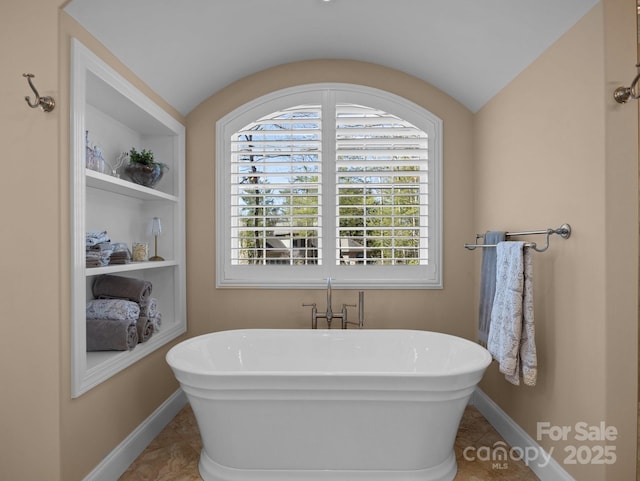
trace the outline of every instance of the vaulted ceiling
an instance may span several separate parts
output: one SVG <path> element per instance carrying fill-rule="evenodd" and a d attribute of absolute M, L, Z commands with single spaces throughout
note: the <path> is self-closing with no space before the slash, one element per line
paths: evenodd
<path fill-rule="evenodd" d="M 184 116 L 215 92 L 238 79 L 269 67 L 296 61 L 315 59 L 350 59 L 377 63 L 419 77 L 452 96 L 472 111 L 477 111 L 596 4 L 596 0 L 213 0 L 74 0 L 64 9 L 90 32 L 147 84 Z"/>

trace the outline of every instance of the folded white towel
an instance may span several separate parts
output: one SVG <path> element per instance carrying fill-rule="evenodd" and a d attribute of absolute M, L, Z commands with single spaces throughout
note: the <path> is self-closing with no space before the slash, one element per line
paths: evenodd
<path fill-rule="evenodd" d="M 155 316 L 151 318 L 152 323 L 154 328 L 154 332 L 159 332 L 160 330 L 161 325 L 162 321 L 162 315 L 159 311 Z"/>
<path fill-rule="evenodd" d="M 530 249 L 524 247 L 524 242 L 501 242 L 497 246 L 496 290 L 492 312 L 487 349 L 499 363 L 499 368 L 509 382 L 519 386 L 521 375 L 525 384 L 531 386 L 535 385 L 537 377 L 537 361 L 533 309 L 533 265 Z"/>
<path fill-rule="evenodd" d="M 157 298 L 150 297 L 146 299 L 139 302 L 140 307 L 140 315 L 151 318 L 155 317 L 158 313 L 158 302 Z"/>
<path fill-rule="evenodd" d="M 86 312 L 86 319 L 93 319 L 116 320 L 127 320 L 136 321 L 140 314 L 140 308 L 137 303 L 123 299 L 95 299 L 87 301 Z"/>
<path fill-rule="evenodd" d="M 106 231 L 91 231 L 86 233 L 85 239 L 86 243 L 86 247 L 91 247 L 103 242 L 109 242 L 110 240 L 108 236 Z"/>

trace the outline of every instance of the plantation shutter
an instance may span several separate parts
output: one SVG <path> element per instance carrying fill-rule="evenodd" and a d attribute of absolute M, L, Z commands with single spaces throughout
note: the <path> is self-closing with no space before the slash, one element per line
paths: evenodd
<path fill-rule="evenodd" d="M 253 100 L 229 113 L 216 123 L 216 286 L 223 287 L 313 288 L 325 287 L 329 276 L 337 288 L 442 288 L 442 121 L 421 106 L 388 92 L 352 84 L 310 84 L 279 90 Z"/>
<path fill-rule="evenodd" d="M 337 104 L 336 109 L 336 231 L 338 240 L 335 263 L 351 265 L 358 264 L 379 265 L 428 264 L 428 135 L 408 122 L 381 110 L 350 104 Z"/>
<path fill-rule="evenodd" d="M 320 210 L 322 198 L 321 180 L 322 170 L 322 156 L 321 107 L 317 105 L 303 105 L 273 113 L 247 125 L 231 137 L 231 263 L 235 265 L 268 264 L 302 265 L 321 264 L 321 223 Z"/>

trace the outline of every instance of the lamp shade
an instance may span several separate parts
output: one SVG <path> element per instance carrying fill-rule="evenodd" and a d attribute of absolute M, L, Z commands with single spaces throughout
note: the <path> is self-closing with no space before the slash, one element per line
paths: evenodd
<path fill-rule="evenodd" d="M 155 216 L 152 220 L 152 233 L 155 237 L 156 236 L 160 235 L 162 231 L 162 227 L 160 218 Z"/>

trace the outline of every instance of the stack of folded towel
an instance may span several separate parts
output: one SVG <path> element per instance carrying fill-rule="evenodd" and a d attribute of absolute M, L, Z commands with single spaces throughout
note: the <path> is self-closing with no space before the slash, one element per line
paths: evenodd
<path fill-rule="evenodd" d="M 140 303 L 141 317 L 145 317 L 149 319 L 151 323 L 153 328 L 153 332 L 158 332 L 160 329 L 162 314 L 158 310 L 158 299 L 150 297 L 149 299 Z"/>
<path fill-rule="evenodd" d="M 86 313 L 86 323 L 87 351 L 114 350 L 131 350 L 136 346 L 139 340 L 137 329 L 137 321 L 140 311 L 139 305 L 134 302 L 122 299 L 95 299 L 87 302 Z"/>
<path fill-rule="evenodd" d="M 86 251 L 86 267 L 100 267 L 108 265 L 113 249 L 109 238 L 106 231 L 92 231 L 86 233 L 85 241 Z"/>
<path fill-rule="evenodd" d="M 151 297 L 152 286 L 150 282 L 138 279 L 111 275 L 102 275 L 95 279 L 92 289 L 95 298 L 87 303 L 87 351 L 108 350 L 129 350 L 134 348 L 137 343 L 146 342 L 159 327 L 161 320 L 161 314 L 158 310 L 158 300 Z"/>
<path fill-rule="evenodd" d="M 123 264 L 127 264 L 131 262 L 131 253 L 126 243 L 112 243 L 106 231 L 91 231 L 86 233 L 86 267 L 101 267 L 109 265 Z"/>

